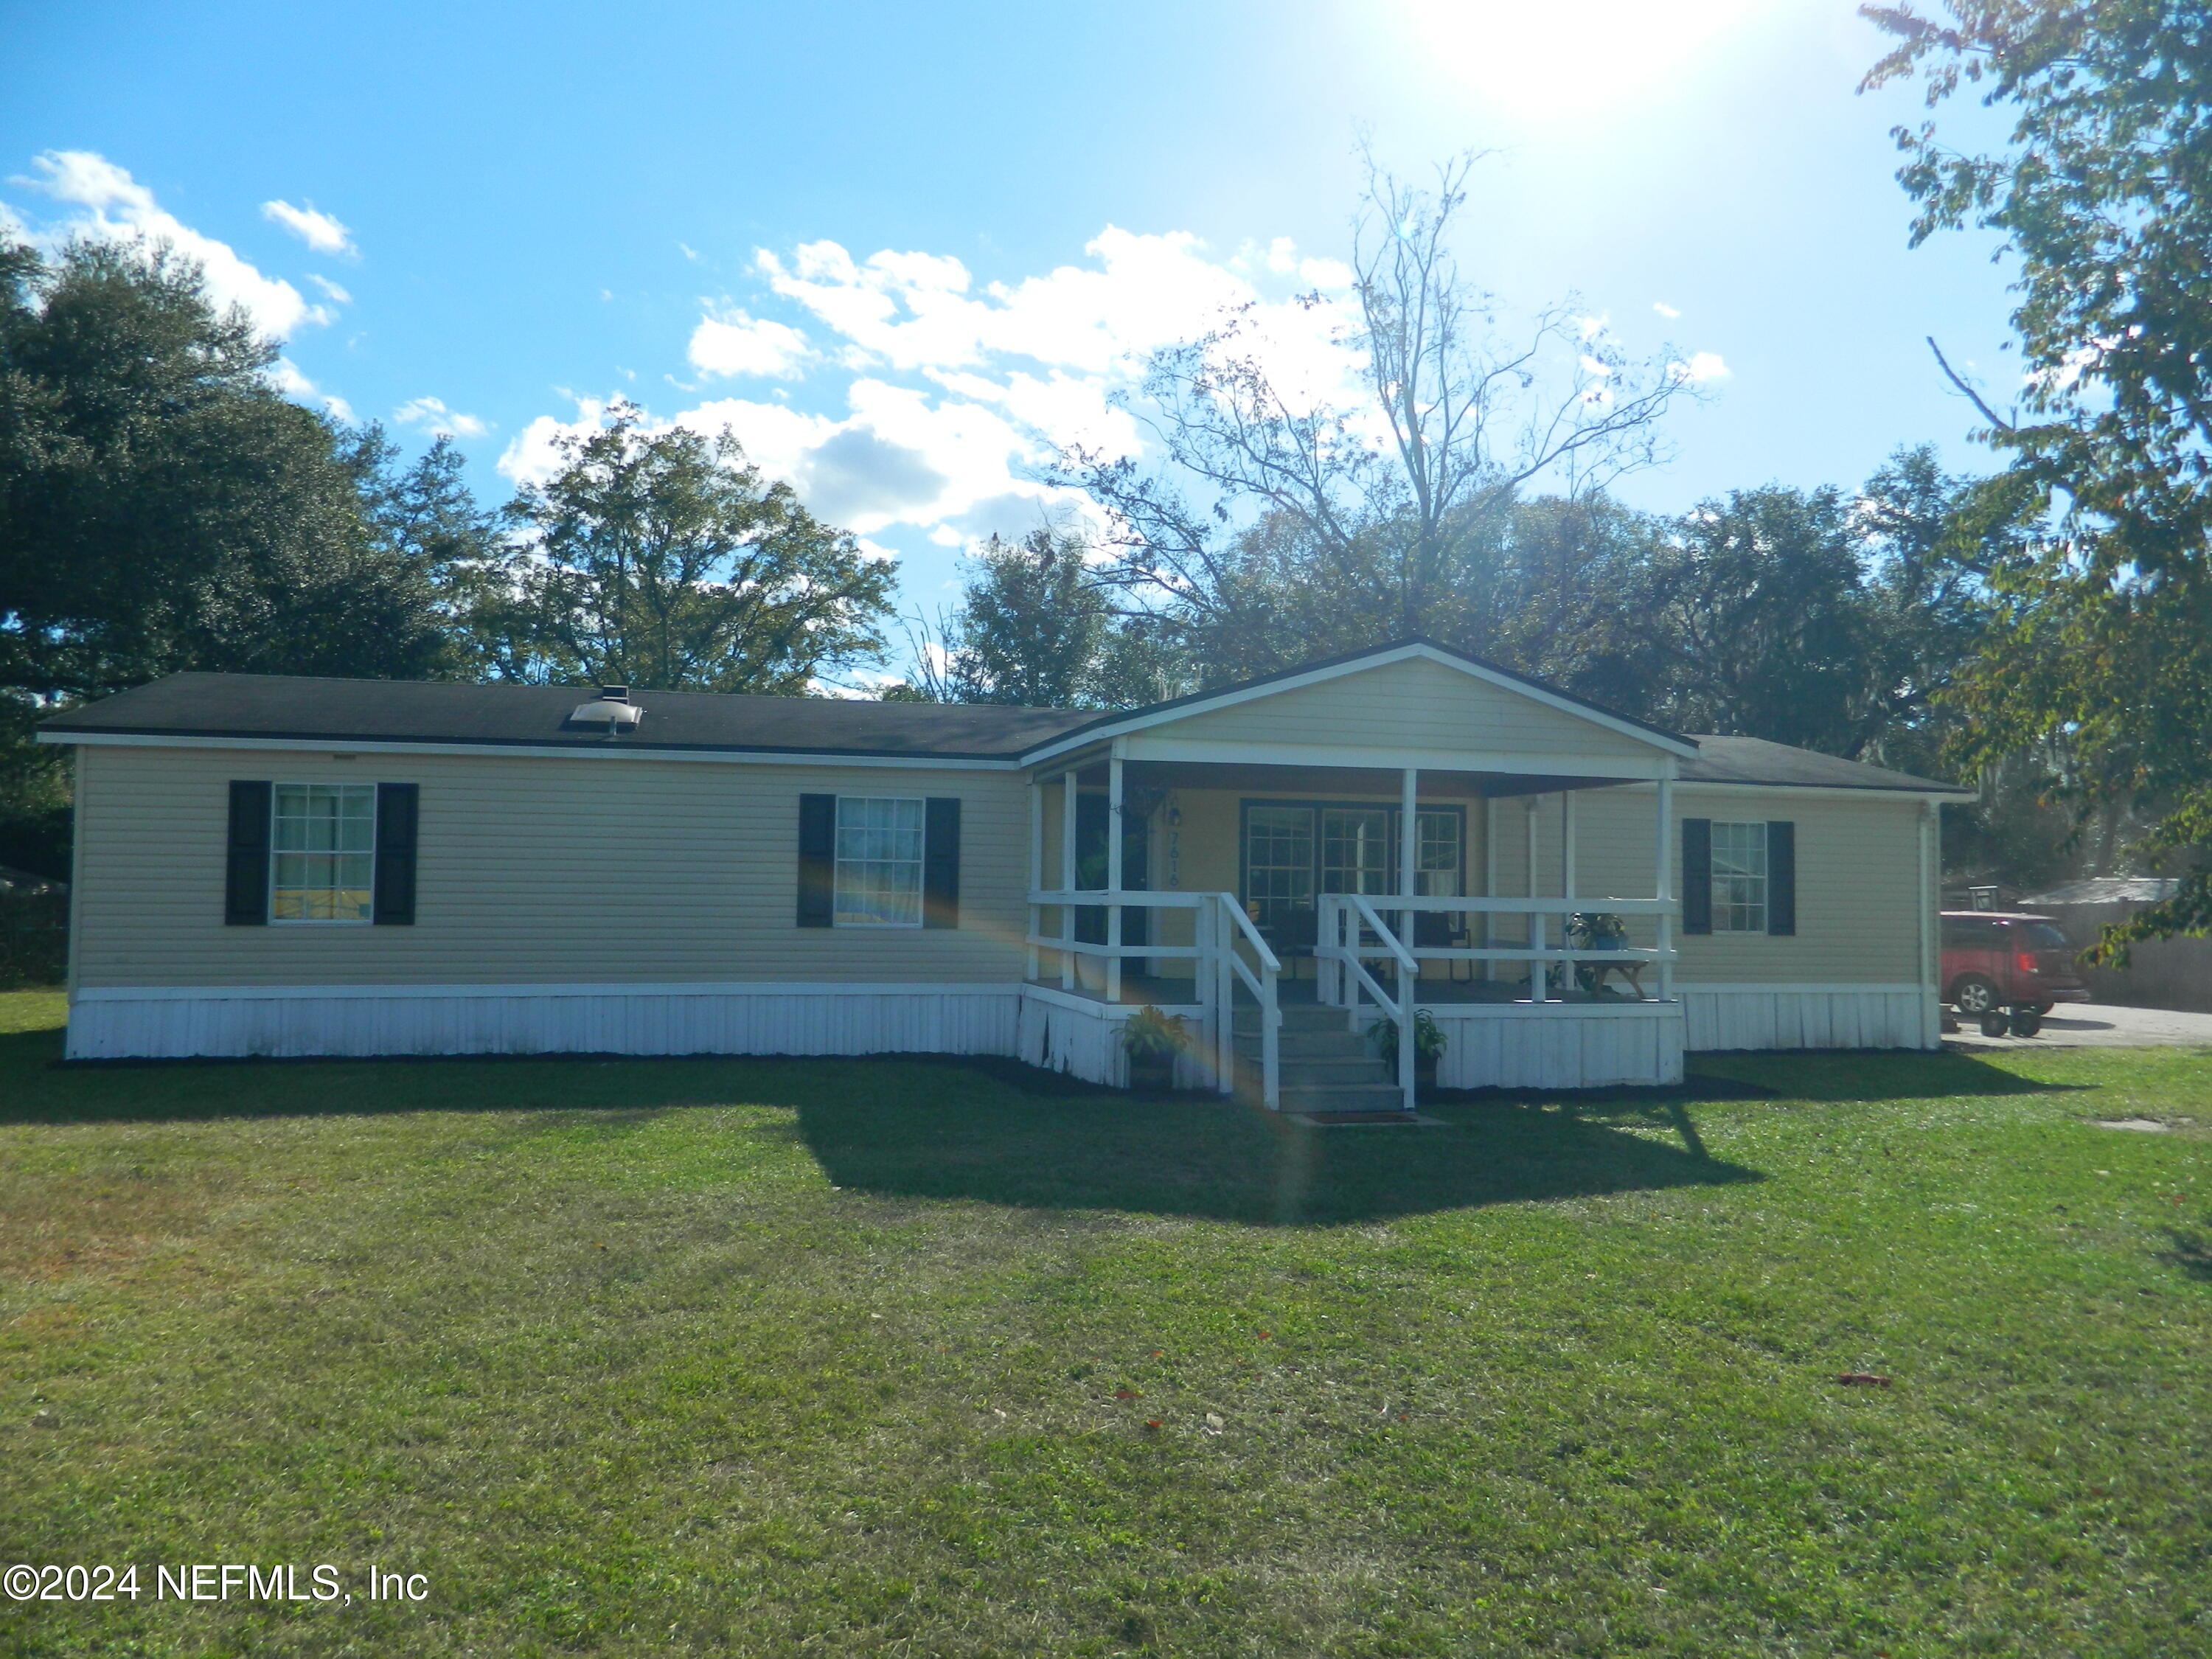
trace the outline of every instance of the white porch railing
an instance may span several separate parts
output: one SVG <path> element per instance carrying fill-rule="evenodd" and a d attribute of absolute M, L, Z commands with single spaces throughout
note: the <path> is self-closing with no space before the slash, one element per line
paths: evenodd
<path fill-rule="evenodd" d="M 1194 960 L 1194 994 L 1204 1011 L 1206 1042 L 1219 1091 L 1234 1093 L 1237 1073 L 1235 1016 L 1237 986 L 1242 983 L 1258 1011 L 1261 1095 L 1267 1109 L 1279 1109 L 1279 960 L 1231 894 L 1223 892 L 1126 890 L 1112 895 L 1099 890 L 1037 890 L 1027 895 L 1032 917 L 1025 944 L 1033 954 L 1048 950 L 1060 953 L 1064 985 L 1074 987 L 1076 957 L 1103 961 L 1109 1002 L 1118 1003 L 1121 962 L 1130 959 Z M 1074 911 L 1114 906 L 1159 911 L 1186 910 L 1193 915 L 1193 941 L 1189 945 L 1090 943 L 1074 939 Z M 1062 931 L 1055 936 L 1043 933 L 1039 911 L 1046 907 L 1060 910 Z"/>
<path fill-rule="evenodd" d="M 1613 963 L 1656 965 L 1659 972 L 1658 1000 L 1671 1000 L 1673 966 L 1678 957 L 1672 932 L 1680 905 L 1674 900 L 1576 896 L 1471 897 L 1328 894 L 1317 899 L 1317 990 L 1322 1002 L 1344 1008 L 1355 1023 L 1362 991 L 1396 1027 L 1399 1072 L 1409 1110 L 1413 1103 L 1414 1033 L 1420 965 L 1424 963 L 1525 963 L 1531 965 L 1529 1000 L 1539 1004 L 1549 1000 L 1551 968 L 1560 966 L 1563 989 L 1572 983 L 1577 964 Z M 1392 919 L 1426 914 L 1526 917 L 1525 945 L 1423 945 L 1418 942 L 1418 928 Z M 1567 919 L 1578 913 L 1656 917 L 1656 945 L 1601 950 L 1573 946 L 1566 937 Z M 1390 961 L 1397 994 L 1388 993 L 1367 964 Z M 1559 918 L 1559 945 L 1547 943 L 1547 921 Z"/>

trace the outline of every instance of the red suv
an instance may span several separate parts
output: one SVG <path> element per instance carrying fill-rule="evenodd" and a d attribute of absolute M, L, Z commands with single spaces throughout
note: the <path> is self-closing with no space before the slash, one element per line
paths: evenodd
<path fill-rule="evenodd" d="M 2092 994 L 2075 969 L 2075 949 L 2053 919 L 2027 913 L 1942 912 L 1941 916 L 1942 997 L 1966 1018 L 1978 1021 L 1985 1035 L 2034 1036 L 2043 1018 L 2057 1002 L 2087 1002 Z"/>

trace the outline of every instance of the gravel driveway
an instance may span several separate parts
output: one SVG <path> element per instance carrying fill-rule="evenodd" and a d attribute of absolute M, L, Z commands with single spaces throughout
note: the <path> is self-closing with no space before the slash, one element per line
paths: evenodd
<path fill-rule="evenodd" d="M 2035 1038 L 1983 1037 L 1975 1025 L 1966 1023 L 1960 1031 L 1945 1035 L 1945 1044 L 1975 1048 L 2093 1046 L 2097 1047 L 2194 1046 L 2212 1048 L 2212 1014 L 2109 1006 L 2063 1004 L 2044 1020 L 2041 1034 Z"/>

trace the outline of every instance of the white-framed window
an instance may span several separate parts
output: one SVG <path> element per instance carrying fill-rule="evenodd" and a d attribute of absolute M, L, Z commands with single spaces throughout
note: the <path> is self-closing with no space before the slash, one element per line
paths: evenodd
<path fill-rule="evenodd" d="M 278 783 L 273 784 L 270 920 L 271 923 L 369 923 L 373 915 L 376 801 L 374 784 Z"/>
<path fill-rule="evenodd" d="M 920 927 L 922 924 L 926 809 L 923 799 L 840 796 L 836 804 L 833 921 L 836 927 Z"/>
<path fill-rule="evenodd" d="M 1768 921 L 1768 826 L 1765 822 L 1740 823 L 1715 821 L 1711 825 L 1712 924 L 1715 933 L 1765 933 Z"/>

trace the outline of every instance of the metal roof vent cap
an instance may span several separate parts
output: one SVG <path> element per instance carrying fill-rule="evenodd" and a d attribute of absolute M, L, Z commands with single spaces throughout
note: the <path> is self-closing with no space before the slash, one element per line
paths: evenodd
<path fill-rule="evenodd" d="M 629 702 L 629 688 L 625 685 L 602 685 L 599 699 L 578 706 L 568 717 L 568 724 L 604 727 L 609 738 L 637 726 L 645 710 Z"/>

